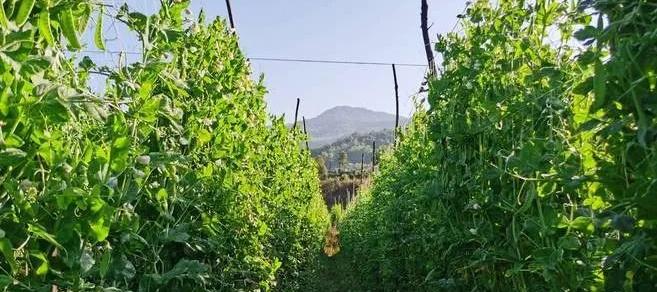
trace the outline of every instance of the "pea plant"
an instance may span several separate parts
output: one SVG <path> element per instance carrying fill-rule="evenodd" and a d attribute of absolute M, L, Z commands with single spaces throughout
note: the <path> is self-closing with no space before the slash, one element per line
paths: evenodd
<path fill-rule="evenodd" d="M 395 290 L 496 291 L 509 288 L 521 291 L 653 291 L 656 283 L 654 188 L 655 176 L 653 101 L 657 93 L 655 88 L 657 7 L 652 1 L 593 0 L 589 1 L 512 0 L 490 1 L 480 0 L 471 4 L 461 18 L 462 32 L 441 36 L 436 47 L 443 57 L 442 72 L 430 82 L 429 109 L 420 112 L 396 149 L 386 155 L 369 196 L 347 212 L 342 228 L 342 254 L 338 264 L 349 272 L 344 283 L 366 289 Z"/>
<path fill-rule="evenodd" d="M 94 1 L 5 1 L 0 4 L 1 47 L 0 80 L 0 249 L 0 286 L 8 291 L 161 290 L 286 290 L 302 288 L 314 271 L 329 217 L 321 197 L 312 158 L 298 146 L 305 137 L 298 131 L 287 130 L 282 119 L 268 116 L 263 96 L 267 92 L 260 82 L 252 82 L 249 64 L 238 48 L 237 38 L 220 19 L 207 24 L 202 13 L 197 20 L 185 16 L 189 1 L 162 1 L 161 11 L 148 16 L 124 6 L 110 8 Z M 80 37 L 94 14 L 94 45 L 104 50 L 103 17 L 110 10 L 110 16 L 136 34 L 142 46 L 141 61 L 134 63 L 121 62 L 115 67 L 95 65 L 94 60 L 77 52 L 85 46 Z M 105 88 L 101 94 L 89 90 L 90 75 L 105 77 Z"/>

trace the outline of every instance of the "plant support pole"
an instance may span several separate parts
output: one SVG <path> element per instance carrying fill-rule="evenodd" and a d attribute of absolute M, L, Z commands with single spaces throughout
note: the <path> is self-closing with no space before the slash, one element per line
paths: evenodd
<path fill-rule="evenodd" d="M 232 11 L 230 3 L 230 0 L 226 0 L 226 5 L 228 13 L 230 25 L 232 29 L 235 29 L 235 25 L 234 23 Z"/>
<path fill-rule="evenodd" d="M 294 120 L 293 128 L 291 129 L 295 130 L 297 125 L 298 117 L 299 108 L 300 104 L 300 98 L 297 98 L 295 113 Z"/>
<path fill-rule="evenodd" d="M 361 180 L 364 176 L 364 153 L 362 153 L 361 156 Z"/>
<path fill-rule="evenodd" d="M 399 89 L 397 77 L 396 68 L 395 64 L 392 64 L 393 75 L 394 79 L 394 84 L 396 103 L 396 109 L 395 130 L 395 141 L 396 139 L 397 133 L 399 130 L 399 93 L 398 91 Z"/>
<path fill-rule="evenodd" d="M 302 116 L 303 124 L 303 128 L 305 136 L 306 134 L 306 139 L 305 141 L 307 149 L 310 151 L 309 144 L 309 138 L 306 126 L 306 121 L 305 116 Z"/>
<path fill-rule="evenodd" d="M 377 142 L 373 141 L 372 146 L 372 172 L 374 172 L 374 168 L 376 164 L 376 143 Z"/>
<path fill-rule="evenodd" d="M 429 75 L 432 76 L 436 73 L 436 71 L 433 52 L 429 36 L 428 25 L 428 7 L 427 0 L 422 0 L 421 7 L 421 27 L 424 44 L 425 51 L 429 67 Z"/>

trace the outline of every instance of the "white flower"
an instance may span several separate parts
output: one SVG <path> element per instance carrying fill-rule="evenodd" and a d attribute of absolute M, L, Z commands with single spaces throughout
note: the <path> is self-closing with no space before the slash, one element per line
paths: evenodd
<path fill-rule="evenodd" d="M 467 82 L 466 84 L 466 88 L 469 90 L 473 89 L 473 86 L 471 82 Z"/>
<path fill-rule="evenodd" d="M 480 205 L 477 203 L 475 203 L 472 205 L 472 209 L 477 210 L 481 209 Z"/>
<path fill-rule="evenodd" d="M 159 188 L 160 186 L 160 184 L 156 181 L 154 182 L 153 182 L 150 184 L 149 185 L 150 188 Z"/>
<path fill-rule="evenodd" d="M 112 177 L 108 180 L 107 185 L 111 188 L 116 188 L 118 185 L 118 178 L 116 177 Z"/>
<path fill-rule="evenodd" d="M 134 172 L 135 177 L 139 178 L 143 178 L 145 175 L 146 174 L 142 171 L 137 169 L 135 169 Z"/>
<path fill-rule="evenodd" d="M 71 173 L 73 169 L 69 164 L 65 163 L 62 165 L 62 169 L 63 169 L 65 173 Z"/>
<path fill-rule="evenodd" d="M 176 118 L 181 119 L 182 119 L 183 115 L 184 115 L 184 111 L 182 109 L 178 108 L 173 108 L 172 111 L 172 113 Z"/>
<path fill-rule="evenodd" d="M 206 118 L 205 118 L 201 120 L 201 123 L 204 125 L 209 127 L 213 125 L 215 121 L 214 119 Z"/>
<path fill-rule="evenodd" d="M 146 165 L 150 164 L 151 159 L 150 156 L 146 155 L 142 155 L 142 156 L 137 157 L 136 162 L 142 165 Z"/>
<path fill-rule="evenodd" d="M 124 103 L 123 103 L 119 105 L 119 110 L 124 113 L 128 113 L 129 109 L 128 105 Z"/>
<path fill-rule="evenodd" d="M 30 180 L 26 179 L 23 179 L 20 184 L 20 188 L 25 192 L 26 192 L 31 188 L 32 188 L 34 184 Z"/>
<path fill-rule="evenodd" d="M 172 62 L 174 58 L 173 54 L 169 52 L 168 52 L 164 54 L 164 62 Z"/>
<path fill-rule="evenodd" d="M 473 228 L 469 229 L 469 231 L 472 235 L 476 235 L 477 233 L 477 229 Z"/>

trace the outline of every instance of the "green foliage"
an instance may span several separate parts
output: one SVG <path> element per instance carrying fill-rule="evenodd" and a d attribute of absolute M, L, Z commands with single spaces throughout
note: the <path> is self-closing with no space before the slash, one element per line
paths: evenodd
<path fill-rule="evenodd" d="M 96 66 L 89 57 L 67 57 L 59 40 L 65 38 L 70 49 L 82 48 L 78 35 L 84 31 L 90 14 L 101 9 L 91 1 L 8 1 L 0 5 L 6 19 L 0 16 L 2 46 L 0 68 L 0 288 L 10 291 L 32 291 L 43 290 L 76 291 L 112 289 L 140 291 L 171 290 L 297 290 L 304 286 L 315 269 L 329 217 L 319 191 L 319 182 L 310 153 L 300 150 L 303 134 L 289 131 L 280 118 L 267 117 L 262 83 L 250 81 L 250 68 L 239 49 L 236 37 L 218 20 L 209 25 L 183 19 L 182 14 L 189 1 L 164 1 L 160 12 L 150 17 L 121 6 L 116 17 L 138 35 L 144 49 L 141 63 L 123 64 L 117 69 Z M 90 74 L 107 76 L 105 92 L 99 96 L 89 90 L 87 84 Z M 102 36 L 95 35 L 96 46 L 102 47 Z"/>
<path fill-rule="evenodd" d="M 343 216 L 344 218 L 344 209 L 342 205 L 338 204 L 336 204 L 330 208 L 330 213 L 331 221 L 333 225 L 337 225 L 341 223 Z"/>
<path fill-rule="evenodd" d="M 320 179 L 324 179 L 327 177 L 328 173 L 328 168 L 327 170 L 325 159 L 321 156 L 318 156 L 314 157 L 317 167 L 318 175 Z"/>
<path fill-rule="evenodd" d="M 657 270 L 655 172 L 657 168 L 654 101 L 657 97 L 655 71 L 657 67 L 657 5 L 652 1 L 601 0 L 583 1 L 572 6 L 562 1 L 540 0 L 536 1 L 502 0 L 494 4 L 481 0 L 471 5 L 463 19 L 464 33 L 441 36 L 437 48 L 444 58 L 444 72 L 430 83 L 429 110 L 418 114 L 397 148 L 383 158 L 370 195 L 361 199 L 347 214 L 342 224 L 341 251 L 335 264 L 346 271 L 343 285 L 359 290 L 414 291 L 497 291 L 507 289 L 522 291 L 654 291 L 657 287 Z M 574 56 L 572 36 L 584 42 L 581 55 Z"/>
<path fill-rule="evenodd" d="M 360 170 L 361 159 L 363 159 L 366 167 L 371 169 L 372 153 L 372 141 L 376 142 L 377 148 L 377 153 L 384 150 L 394 143 L 394 132 L 391 130 L 382 130 L 365 134 L 361 133 L 355 133 L 330 144 L 312 150 L 313 156 L 322 156 L 331 167 L 331 171 L 340 168 L 340 156 L 344 151 L 348 156 L 348 161 L 351 165 L 352 169 Z"/>

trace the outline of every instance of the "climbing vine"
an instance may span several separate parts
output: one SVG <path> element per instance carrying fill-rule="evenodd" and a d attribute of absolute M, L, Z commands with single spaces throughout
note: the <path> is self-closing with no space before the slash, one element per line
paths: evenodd
<path fill-rule="evenodd" d="M 384 158 L 370 195 L 346 213 L 342 229 L 342 254 L 339 263 L 349 272 L 344 283 L 366 289 L 395 290 L 496 291 L 509 288 L 521 291 L 599 290 L 614 291 L 651 291 L 656 288 L 655 227 L 655 122 L 654 115 L 657 26 L 657 5 L 651 1 L 598 1 L 504 0 L 494 3 L 482 0 L 471 4 L 461 19 L 462 32 L 441 36 L 436 47 L 443 58 L 442 73 L 430 82 L 429 108 L 417 116 L 398 147 Z"/>
<path fill-rule="evenodd" d="M 0 87 L 0 287 L 10 291 L 58 290 L 73 291 L 108 289 L 154 291 L 161 289 L 206 290 L 288 290 L 301 288 L 313 272 L 329 217 L 321 198 L 313 160 L 299 145 L 304 138 L 299 131 L 288 131 L 281 118 L 268 117 L 263 97 L 265 90 L 261 82 L 252 81 L 249 65 L 238 46 L 237 38 L 220 19 L 207 24 L 202 14 L 197 20 L 185 16 L 189 1 L 163 1 L 160 12 L 148 16 L 124 6 L 111 8 L 92 1 L 5 1 L 0 4 L 1 48 Z M 99 50 L 105 47 L 102 31 L 103 15 L 108 14 L 136 34 L 144 49 L 139 63 L 120 62 L 117 66 L 100 66 L 78 50 L 87 46 L 80 37 L 94 14 L 94 44 Z M 90 76 L 102 76 L 105 87 L 99 94 L 90 90 Z"/>

